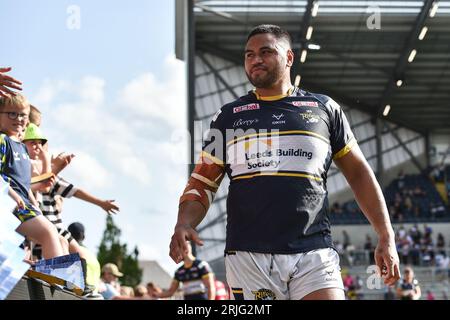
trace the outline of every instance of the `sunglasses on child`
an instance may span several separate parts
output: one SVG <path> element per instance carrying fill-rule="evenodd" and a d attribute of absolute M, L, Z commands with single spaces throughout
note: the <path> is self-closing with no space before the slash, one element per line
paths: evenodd
<path fill-rule="evenodd" d="M 7 114 L 9 119 L 11 120 L 15 120 L 20 117 L 21 118 L 27 120 L 28 120 L 29 116 L 28 114 L 13 112 L 0 112 L 0 113 L 5 114 Z"/>

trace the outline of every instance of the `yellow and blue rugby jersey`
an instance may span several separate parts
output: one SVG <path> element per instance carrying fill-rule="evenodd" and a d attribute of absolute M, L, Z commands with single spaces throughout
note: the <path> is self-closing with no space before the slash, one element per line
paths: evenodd
<path fill-rule="evenodd" d="M 27 206 L 31 206 L 28 193 L 30 189 L 31 175 L 31 162 L 26 148 L 24 144 L 13 140 L 4 133 L 0 133 L 0 173 L 2 178 L 10 184 L 11 188 L 19 194 Z"/>
<path fill-rule="evenodd" d="M 269 101 L 260 99 L 252 92 L 222 107 L 213 118 L 208 136 L 203 145 L 203 154 L 220 165 L 224 165 L 227 174 L 231 181 L 227 201 L 227 230 L 226 251 L 238 250 L 255 252 L 284 254 L 304 252 L 320 248 L 332 247 L 326 184 L 327 172 L 333 159 L 344 156 L 356 142 L 348 122 L 340 106 L 330 98 L 324 95 L 311 93 L 295 88 L 289 96 L 272 97 Z"/>

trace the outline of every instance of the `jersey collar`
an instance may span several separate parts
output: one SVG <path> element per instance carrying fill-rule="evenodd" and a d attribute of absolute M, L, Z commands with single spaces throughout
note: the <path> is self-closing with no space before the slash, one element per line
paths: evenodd
<path fill-rule="evenodd" d="M 256 91 L 256 89 L 253 90 L 254 95 L 256 96 L 257 100 L 268 101 L 274 101 L 279 100 L 286 97 L 291 95 L 294 91 L 295 87 L 293 86 L 286 92 L 288 93 L 274 96 L 260 96 Z"/>

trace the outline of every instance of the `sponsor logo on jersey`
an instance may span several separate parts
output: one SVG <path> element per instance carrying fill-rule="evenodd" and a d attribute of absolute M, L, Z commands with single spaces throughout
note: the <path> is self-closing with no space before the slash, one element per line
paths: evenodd
<path fill-rule="evenodd" d="M 318 107 L 318 103 L 315 101 L 294 101 L 291 103 L 295 106 L 300 107 Z"/>
<path fill-rule="evenodd" d="M 255 297 L 255 300 L 276 300 L 276 296 L 274 292 L 268 289 L 260 289 L 256 291 L 252 291 Z"/>
<path fill-rule="evenodd" d="M 272 124 L 276 125 L 277 124 L 285 124 L 286 122 L 285 120 L 281 120 L 283 117 L 284 119 L 284 114 L 282 113 L 277 115 L 275 114 L 274 113 L 271 117 L 276 119 L 276 121 L 272 121 Z"/>
<path fill-rule="evenodd" d="M 215 114 L 212 119 L 212 122 L 215 122 L 222 111 L 221 110 L 220 108 Z"/>
<path fill-rule="evenodd" d="M 281 157 L 303 157 L 311 160 L 313 156 L 312 152 L 304 150 L 301 148 L 294 148 L 284 149 L 273 146 L 271 139 L 259 139 L 261 140 L 256 140 L 245 142 L 245 159 L 247 166 L 248 170 L 259 168 L 269 168 L 278 169 L 281 163 Z M 253 144 L 257 144 L 256 148 L 252 148 Z"/>
<path fill-rule="evenodd" d="M 248 111 L 260 109 L 260 105 L 257 103 L 251 103 L 253 104 L 248 104 L 243 106 L 235 107 L 233 109 L 233 113 L 238 113 L 244 111 Z"/>
<path fill-rule="evenodd" d="M 333 269 L 329 269 L 331 270 L 325 270 L 326 274 L 325 280 L 328 281 L 337 281 L 337 279 L 338 278 L 334 277 L 334 272 L 335 270 Z"/>
<path fill-rule="evenodd" d="M 309 124 L 312 123 L 316 123 L 319 121 L 320 117 L 319 115 L 315 114 L 310 110 L 306 110 L 304 113 L 300 113 L 300 117 L 304 120 Z"/>
<path fill-rule="evenodd" d="M 233 124 L 233 128 L 237 127 L 246 126 L 250 126 L 254 124 L 259 122 L 259 120 L 257 119 L 248 119 L 244 120 L 242 119 L 236 119 Z"/>

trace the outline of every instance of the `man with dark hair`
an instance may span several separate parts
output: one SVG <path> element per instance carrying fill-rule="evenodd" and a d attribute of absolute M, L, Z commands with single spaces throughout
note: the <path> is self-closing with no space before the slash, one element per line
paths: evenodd
<path fill-rule="evenodd" d="M 226 277 L 234 299 L 345 299 L 340 270 L 338 253 L 334 250 L 331 236 L 326 185 L 327 173 L 333 159 L 347 180 L 362 210 L 378 234 L 378 245 L 375 251 L 375 260 L 386 285 L 393 285 L 399 278 L 399 261 L 395 246 L 394 235 L 382 191 L 369 165 L 357 144 L 348 122 L 340 106 L 328 96 L 308 92 L 293 86 L 290 77 L 290 70 L 294 61 L 294 54 L 285 31 L 276 26 L 261 25 L 252 30 L 245 47 L 245 71 L 250 82 L 255 86 L 254 90 L 221 108 L 213 118 L 200 158 L 181 197 L 177 222 L 170 246 L 170 255 L 175 262 L 180 262 L 186 251 L 186 240 L 192 240 L 198 245 L 204 245 L 195 229 L 204 218 L 225 173 L 230 179 L 227 203 L 227 230 L 225 252 Z"/>

